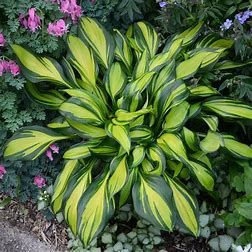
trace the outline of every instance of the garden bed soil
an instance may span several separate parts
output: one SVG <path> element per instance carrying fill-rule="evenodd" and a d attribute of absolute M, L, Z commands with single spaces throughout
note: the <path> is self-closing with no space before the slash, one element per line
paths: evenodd
<path fill-rule="evenodd" d="M 2 247 L 0 242 L 0 252 L 29 252 L 34 250 L 29 250 L 29 245 L 31 249 L 36 243 L 36 251 L 41 252 L 53 252 L 55 251 L 60 252 L 67 251 L 67 242 L 68 240 L 66 226 L 58 223 L 54 220 L 47 220 L 43 214 L 37 210 L 37 205 L 30 202 L 23 204 L 13 200 L 10 204 L 0 211 L 0 229 L 1 227 L 0 241 L 2 240 Z M 188 252 L 206 252 L 211 251 L 206 240 L 202 238 L 197 239 L 174 232 L 173 233 L 163 232 L 162 236 L 165 242 L 161 245 L 159 249 L 163 249 L 169 252 L 185 251 Z M 153 252 L 157 252 L 159 250 L 153 250 Z M 22 250 L 22 245 L 23 247 L 26 250 Z M 4 197 L 0 196 L 0 200 Z M 3 245 L 8 247 L 3 247 Z"/>
<path fill-rule="evenodd" d="M 48 246 L 53 251 L 67 251 L 66 247 L 67 243 L 67 233 L 66 229 L 64 225 L 58 223 L 54 220 L 47 220 L 43 214 L 37 210 L 37 205 L 30 202 L 23 204 L 16 201 L 12 200 L 10 204 L 0 211 L 0 223 L 2 226 L 6 226 L 9 231 L 14 230 L 10 232 L 18 233 L 15 231 L 19 230 L 21 234 L 24 233 L 24 237 L 29 235 L 32 238 L 42 241 L 44 245 Z M 43 252 L 43 250 L 35 250 L 39 252 Z M 9 250 L 13 252 L 17 250 Z M 0 251 L 2 251 L 0 246 Z M 35 251 L 34 249 L 30 251 Z M 11 243 L 11 236 L 10 241 Z M 2 233 L 0 237 L 1 238 Z"/>
<path fill-rule="evenodd" d="M 7 221 L 4 221 L 0 220 L 0 227 L 1 231 L 0 236 L 0 252 L 32 252 L 36 251 L 41 252 L 56 252 L 57 250 L 51 246 L 48 245 L 42 242 L 35 236 L 26 231 L 20 229 L 16 227 L 11 226 Z M 1 212 L 0 215 L 1 217 Z"/>

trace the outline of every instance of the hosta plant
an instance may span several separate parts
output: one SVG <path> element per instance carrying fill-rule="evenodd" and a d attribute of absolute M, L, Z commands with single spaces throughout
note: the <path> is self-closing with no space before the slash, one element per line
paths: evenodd
<path fill-rule="evenodd" d="M 20 62 L 22 70 L 28 81 L 26 87 L 27 94 L 35 101 L 59 112 L 59 117 L 48 124 L 48 128 L 36 126 L 22 129 L 11 138 L 6 145 L 4 154 L 7 159 L 35 159 L 53 143 L 60 140 L 75 141 L 74 145 L 64 153 L 65 164 L 55 183 L 51 206 L 54 213 L 62 212 L 66 221 L 74 234 L 79 236 L 85 246 L 100 233 L 114 213 L 116 207 L 123 206 L 128 200 L 132 200 L 136 213 L 159 228 L 170 231 L 177 225 L 197 236 L 199 227 L 197 202 L 182 182 L 189 177 L 204 190 L 212 191 L 214 187 L 214 174 L 208 154 L 222 148 L 239 158 L 248 159 L 252 158 L 252 148 L 239 142 L 231 135 L 219 132 L 218 123 L 220 118 L 233 123 L 252 119 L 252 107 L 241 102 L 223 97 L 213 87 L 204 85 L 200 78 L 213 71 L 240 66 L 232 62 L 218 62 L 226 55 L 233 42 L 225 39 L 216 40 L 211 36 L 198 40 L 202 23 L 170 39 L 162 50 L 159 49 L 159 39 L 155 30 L 145 22 L 139 22 L 129 27 L 125 36 L 116 29 L 113 34 L 107 32 L 98 22 L 90 18 L 85 17 L 80 20 L 78 37 L 70 35 L 67 40 L 68 52 L 59 64 L 53 58 L 36 56 L 26 49 L 18 45 L 12 47 Z M 192 76 L 197 76 L 198 82 L 191 85 Z"/>

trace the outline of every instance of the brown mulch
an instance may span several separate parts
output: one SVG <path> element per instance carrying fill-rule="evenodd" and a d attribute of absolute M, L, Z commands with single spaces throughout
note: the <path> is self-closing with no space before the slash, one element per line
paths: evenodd
<path fill-rule="evenodd" d="M 19 228 L 22 230 L 29 232 L 33 234 L 46 244 L 52 246 L 56 249 L 60 251 L 66 251 L 67 239 L 68 238 L 66 228 L 63 224 L 56 223 L 58 222 L 54 220 L 47 220 L 43 214 L 37 210 L 37 205 L 31 202 L 27 202 L 24 204 L 14 200 L 12 200 L 10 204 L 5 207 L 4 209 L 0 210 L 1 216 L 1 220 L 8 222 L 11 226 Z M 6 196 L 0 195 L 0 201 Z"/>
<path fill-rule="evenodd" d="M 165 232 L 162 236 L 164 238 L 165 242 L 161 247 L 162 247 L 169 252 L 176 252 L 180 251 L 193 252 L 210 252 L 211 250 L 208 244 L 207 245 L 207 240 L 201 237 L 196 239 L 196 238 L 189 236 L 185 236 L 179 233 L 173 232 L 174 233 L 169 233 Z"/>

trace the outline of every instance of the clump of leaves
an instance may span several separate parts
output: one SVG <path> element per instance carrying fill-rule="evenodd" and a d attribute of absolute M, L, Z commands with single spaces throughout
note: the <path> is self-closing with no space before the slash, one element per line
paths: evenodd
<path fill-rule="evenodd" d="M 252 78 L 248 76 L 244 75 L 237 75 L 239 76 L 234 76 L 236 77 L 226 79 L 220 86 L 219 89 L 220 91 L 224 90 L 228 90 L 228 92 L 230 95 L 230 96 L 235 98 L 247 100 L 251 102 L 252 100 Z"/>
<path fill-rule="evenodd" d="M 62 212 L 74 235 L 78 235 L 86 247 L 101 232 L 115 211 L 116 206 L 122 206 L 132 199 L 136 213 L 162 230 L 172 230 L 176 224 L 194 235 L 198 235 L 198 208 L 196 200 L 183 183 L 183 179 L 191 179 L 201 188 L 211 192 L 214 188 L 214 172 L 208 155 L 222 148 L 238 158 L 252 159 L 252 148 L 239 142 L 231 135 L 219 132 L 218 121 L 227 119 L 227 123 L 245 123 L 252 118 L 252 107 L 239 101 L 223 97 L 213 87 L 198 83 L 191 85 L 191 78 L 196 74 L 202 76 L 212 71 L 236 67 L 232 61 L 216 63 L 228 53 L 228 49 L 233 45 L 233 41 L 204 38 L 195 43 L 203 23 L 200 23 L 167 41 L 166 46 L 159 52 L 159 38 L 154 28 L 144 22 L 139 22 L 129 27 L 126 36 L 117 31 L 110 35 L 96 20 L 85 17 L 79 22 L 79 37 L 69 35 L 67 40 L 68 52 L 61 65 L 53 59 L 46 57 L 38 57 L 18 44 L 12 46 L 21 64 L 23 73 L 30 82 L 26 86 L 26 91 L 33 100 L 60 112 L 60 116 L 48 124 L 48 128 L 36 126 L 24 128 L 13 136 L 7 143 L 4 154 L 7 159 L 35 159 L 49 147 L 53 142 L 72 139 L 78 143 L 65 152 L 64 157 L 66 163 L 55 184 L 51 205 L 55 213 Z"/>
<path fill-rule="evenodd" d="M 160 15 L 156 17 L 156 20 L 163 33 L 173 34 L 186 28 L 187 28 L 200 21 L 204 21 L 207 26 L 205 30 L 206 33 L 210 33 L 215 32 L 225 37 L 229 37 L 234 39 L 235 45 L 234 47 L 236 56 L 242 60 L 250 59 L 252 54 L 251 35 L 250 28 L 251 30 L 251 21 L 248 22 L 242 25 L 235 19 L 235 15 L 247 10 L 251 8 L 251 1 L 235 0 L 237 1 L 221 0 L 197 0 L 193 1 L 187 0 L 167 0 L 168 5 L 160 10 Z M 226 31 L 221 31 L 221 26 L 227 19 L 234 20 L 233 25 Z"/>
<path fill-rule="evenodd" d="M 121 28 L 127 28 L 129 24 L 135 21 L 140 20 L 155 12 L 155 8 L 152 8 L 154 4 L 152 0 L 146 0 L 148 1 L 140 0 L 127 0 L 123 1 L 115 0 L 102 0 L 93 2 L 89 0 L 83 0 L 82 4 L 84 12 L 87 16 L 92 17 L 97 19 L 104 24 L 107 28 L 111 29 L 116 27 Z"/>

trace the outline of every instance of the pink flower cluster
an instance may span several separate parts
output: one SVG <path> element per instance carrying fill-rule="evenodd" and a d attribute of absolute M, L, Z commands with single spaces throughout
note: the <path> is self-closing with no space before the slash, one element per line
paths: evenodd
<path fill-rule="evenodd" d="M 35 176 L 34 179 L 34 184 L 39 188 L 41 188 L 45 186 L 46 185 L 46 181 L 45 178 L 44 178 L 40 176 Z"/>
<path fill-rule="evenodd" d="M 53 22 L 55 23 L 49 23 L 47 30 L 49 34 L 53 36 L 60 37 L 64 35 L 66 33 L 68 28 L 63 19 L 58 19 L 60 20 Z"/>
<path fill-rule="evenodd" d="M 34 176 L 34 184 L 39 188 L 41 188 L 45 186 L 46 185 L 46 181 L 45 178 L 44 178 L 40 176 L 36 176 L 35 178 Z M 5 165 L 0 165 L 0 179 L 3 179 L 3 177 L 7 172 L 5 167 L 3 166 Z"/>
<path fill-rule="evenodd" d="M 6 170 L 4 166 L 2 165 L 0 165 L 0 178 L 1 180 L 6 172 Z"/>
<path fill-rule="evenodd" d="M 81 6 L 77 5 L 76 0 L 60 0 L 60 10 L 61 12 L 66 14 L 71 17 L 72 21 L 76 22 L 78 18 L 79 17 L 80 17 L 82 13 Z"/>
<path fill-rule="evenodd" d="M 41 19 L 36 13 L 36 9 L 34 8 L 30 8 L 28 12 L 28 15 L 20 14 L 19 18 L 20 24 L 24 26 L 27 29 L 31 30 L 33 32 L 40 28 L 41 24 Z"/>
<path fill-rule="evenodd" d="M 76 2 L 76 0 L 51 0 L 51 2 L 59 4 L 60 11 L 70 17 L 71 17 L 72 21 L 75 22 L 77 21 L 78 17 L 80 17 L 82 13 L 81 6 L 79 6 Z M 20 24 L 27 29 L 32 30 L 30 31 L 34 32 L 41 27 L 41 19 L 36 13 L 36 9 L 34 8 L 30 8 L 27 15 L 21 14 L 20 13 L 19 20 Z M 64 35 L 67 31 L 68 27 L 63 19 L 60 19 L 52 23 L 49 23 L 47 30 L 49 34 L 53 36 L 60 37 Z M 1 40 L 1 33 L 0 35 L 0 47 L 5 42 L 3 37 Z"/>
<path fill-rule="evenodd" d="M 14 61 L 10 60 L 11 61 L 4 60 L 0 60 L 0 76 L 2 76 L 4 72 L 9 72 L 14 76 L 18 75 L 20 73 L 20 69 L 18 65 Z"/>
<path fill-rule="evenodd" d="M 58 154 L 59 152 L 59 147 L 55 144 L 51 144 L 47 150 L 46 152 L 46 156 L 48 157 L 50 161 L 53 161 L 54 160 L 53 156 L 53 152 L 54 153 Z"/>
<path fill-rule="evenodd" d="M 0 33 L 0 47 L 3 47 L 4 46 L 6 41 L 2 33 Z"/>

